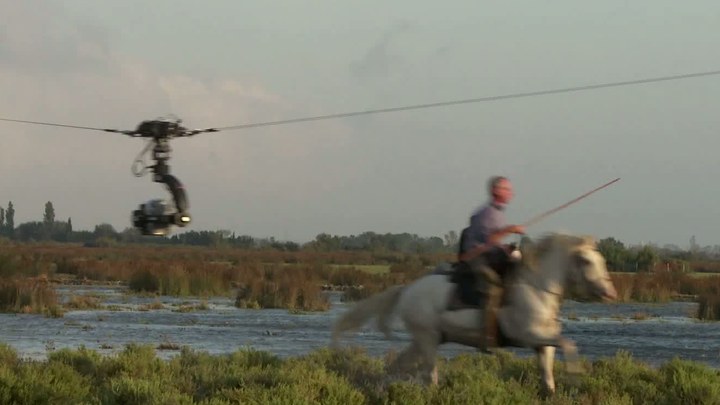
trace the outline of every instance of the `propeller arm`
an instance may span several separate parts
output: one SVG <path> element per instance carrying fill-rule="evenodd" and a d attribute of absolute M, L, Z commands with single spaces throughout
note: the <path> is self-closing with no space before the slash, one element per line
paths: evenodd
<path fill-rule="evenodd" d="M 220 130 L 221 129 L 213 128 L 208 128 L 204 129 L 199 129 L 189 130 L 187 131 L 185 136 L 191 136 L 202 133 L 206 133 L 219 132 Z"/>
<path fill-rule="evenodd" d="M 131 136 L 135 136 L 138 134 L 137 131 L 127 130 L 107 129 L 103 129 L 104 132 L 117 133 L 118 133 Z"/>

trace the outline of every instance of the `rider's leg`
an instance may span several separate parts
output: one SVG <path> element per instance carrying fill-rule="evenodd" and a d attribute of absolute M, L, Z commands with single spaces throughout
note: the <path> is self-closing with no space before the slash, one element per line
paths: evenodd
<path fill-rule="evenodd" d="M 484 311 L 483 344 L 482 350 L 483 348 L 486 352 L 488 348 L 497 347 L 497 333 L 498 329 L 497 324 L 497 311 L 501 302 L 502 292 L 502 288 L 495 285 L 491 285 L 487 301 Z"/>
<path fill-rule="evenodd" d="M 486 298 L 484 307 L 481 309 L 483 329 L 481 335 L 480 350 L 487 352 L 489 348 L 496 345 L 495 339 L 496 323 L 496 311 L 499 306 L 502 290 L 500 287 L 502 283 L 501 279 L 497 273 L 491 268 L 487 264 L 483 257 L 470 263 L 472 271 L 476 276 L 476 287 L 481 294 Z"/>

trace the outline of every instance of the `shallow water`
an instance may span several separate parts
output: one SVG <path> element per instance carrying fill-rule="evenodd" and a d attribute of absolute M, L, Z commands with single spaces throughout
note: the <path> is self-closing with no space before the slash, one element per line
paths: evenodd
<path fill-rule="evenodd" d="M 164 342 L 216 354 L 232 352 L 244 347 L 271 352 L 283 357 L 302 354 L 328 346 L 332 321 L 348 307 L 339 301 L 339 294 L 330 295 L 333 303 L 331 311 L 296 315 L 284 310 L 251 310 L 235 308 L 232 298 L 212 298 L 207 301 L 197 298 L 141 297 L 125 295 L 122 287 L 65 287 L 57 289 L 61 296 L 86 294 L 101 295 L 103 304 L 111 309 L 66 312 L 64 318 L 48 318 L 38 315 L 0 314 L 0 341 L 13 346 L 23 358 L 44 359 L 50 350 L 84 346 L 105 354 L 116 353 L 129 343 L 150 344 L 156 347 Z M 593 359 L 612 356 L 619 350 L 631 352 L 633 357 L 653 365 L 659 365 L 675 357 L 698 361 L 720 369 L 720 322 L 701 322 L 691 318 L 697 307 L 695 303 L 679 302 L 664 304 L 613 304 L 581 303 L 567 300 L 563 305 L 562 318 L 565 335 L 577 342 L 581 355 Z M 349 345 L 361 345 L 372 355 L 381 355 L 392 349 L 399 350 L 409 341 L 398 321 L 396 325 L 396 340 L 385 341 L 383 335 L 368 327 L 343 342 Z M 474 349 L 452 344 L 441 346 L 440 355 L 448 357 L 463 353 L 472 353 Z M 206 301 L 209 309 L 186 312 L 177 312 L 182 305 L 197 305 Z M 158 310 L 141 310 L 143 305 L 160 301 L 166 308 Z M 157 350 L 160 357 L 167 358 L 177 354 L 178 350 Z M 521 355 L 532 355 L 529 349 L 512 350 Z"/>

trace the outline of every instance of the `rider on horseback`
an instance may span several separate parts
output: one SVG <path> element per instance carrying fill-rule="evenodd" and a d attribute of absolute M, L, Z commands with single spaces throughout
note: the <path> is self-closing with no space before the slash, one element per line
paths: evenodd
<path fill-rule="evenodd" d="M 502 239 L 511 234 L 524 234 L 526 229 L 522 225 L 506 225 L 503 209 L 513 198 L 512 184 L 505 176 L 494 176 L 489 179 L 488 186 L 490 201 L 478 209 L 470 218 L 470 226 L 463 230 L 459 255 L 459 260 L 468 264 L 472 271 L 477 277 L 477 287 L 483 295 L 487 297 L 483 315 L 484 325 L 484 331 L 479 347 L 484 351 L 491 347 L 496 346 L 496 312 L 500 305 L 503 289 L 503 280 L 510 263 L 510 246 L 500 244 Z"/>

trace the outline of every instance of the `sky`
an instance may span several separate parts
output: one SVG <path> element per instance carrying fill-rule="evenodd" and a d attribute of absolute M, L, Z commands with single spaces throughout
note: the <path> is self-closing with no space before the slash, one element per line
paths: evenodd
<path fill-rule="evenodd" d="M 214 127 L 658 77 L 720 69 L 720 2 L 607 1 L 591 3 L 571 1 L 344 1 L 263 2 L 167 0 L 140 1 L 48 0 L 29 2 L 0 0 L 0 117 L 104 128 L 133 129 L 141 122 L 174 113 L 189 128 Z M 720 75 L 693 79 L 208 134 L 172 140 L 171 170 L 187 187 L 193 221 L 189 230 L 226 229 L 241 234 L 305 242 L 322 233 L 349 235 L 370 231 L 439 236 L 464 228 L 471 213 L 487 199 L 485 183 L 492 174 L 509 176 L 517 195 L 506 211 L 509 222 L 523 222 L 619 176 L 623 180 L 527 229 L 531 236 L 555 230 L 617 239 L 629 244 L 647 243 L 687 245 L 693 234 L 700 246 L 720 244 L 720 184 L 715 180 L 720 166 Z M 118 134 L 0 122 L 0 207 L 14 202 L 17 223 L 41 219 L 46 201 L 52 201 L 58 219 L 72 218 L 74 229 L 89 229 L 104 221 L 121 230 L 130 225 L 130 212 L 149 199 L 170 197 L 161 184 L 133 176 L 129 168 L 145 141 Z"/>

